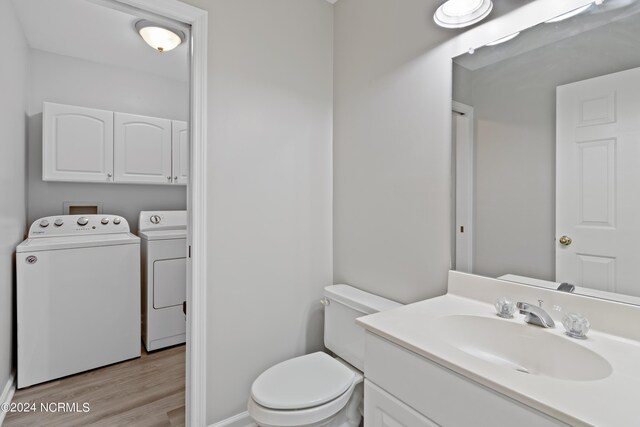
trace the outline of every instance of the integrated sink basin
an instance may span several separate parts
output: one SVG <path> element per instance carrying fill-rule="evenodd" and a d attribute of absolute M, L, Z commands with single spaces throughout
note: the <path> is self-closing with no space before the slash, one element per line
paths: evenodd
<path fill-rule="evenodd" d="M 603 379 L 611 375 L 612 368 L 608 361 L 598 354 L 568 337 L 555 333 L 551 330 L 503 319 L 471 315 L 448 315 L 433 319 L 430 323 L 431 332 L 443 341 L 465 353 L 485 361 L 520 373 L 571 381 L 593 381 Z"/>

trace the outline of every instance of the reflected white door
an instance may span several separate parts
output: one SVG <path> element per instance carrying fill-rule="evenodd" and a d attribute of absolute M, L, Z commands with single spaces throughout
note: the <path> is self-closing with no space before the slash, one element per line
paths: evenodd
<path fill-rule="evenodd" d="M 638 247 L 640 234 L 640 68 L 638 68 L 557 87 L 556 218 L 556 281 L 565 281 L 586 287 L 620 293 L 640 295 L 640 285 L 636 285 L 640 254 Z"/>
<path fill-rule="evenodd" d="M 138 183 L 171 184 L 173 179 L 172 174 L 172 120 L 151 117 L 141 116 L 116 112 L 114 118 L 114 162 L 115 166 L 114 181 L 122 183 Z"/>
<path fill-rule="evenodd" d="M 473 273 L 473 235 L 474 231 L 473 192 L 474 161 L 473 108 L 467 105 L 453 101 L 452 123 L 453 153 L 454 158 L 453 167 L 453 180 L 455 184 L 455 198 L 453 202 L 455 215 L 454 224 L 454 262 L 452 266 L 455 270 L 469 273 Z"/>

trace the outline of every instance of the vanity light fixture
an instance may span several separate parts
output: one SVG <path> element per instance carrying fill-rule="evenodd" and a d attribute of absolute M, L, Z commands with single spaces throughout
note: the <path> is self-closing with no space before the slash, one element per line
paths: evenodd
<path fill-rule="evenodd" d="M 498 39 L 486 44 L 486 46 L 494 46 L 511 40 L 518 36 L 521 32 L 518 32 L 511 34 L 502 38 Z"/>
<path fill-rule="evenodd" d="M 447 0 L 439 6 L 434 15 L 434 20 L 439 26 L 447 28 L 460 28 L 472 25 L 480 21 L 489 15 L 493 7 L 492 0 Z"/>
<path fill-rule="evenodd" d="M 568 19 L 577 15 L 585 11 L 590 8 L 594 4 L 599 5 L 604 2 L 601 0 L 597 0 L 592 3 L 590 3 L 568 12 L 546 21 L 544 23 L 553 23 L 562 21 Z"/>
<path fill-rule="evenodd" d="M 147 44 L 159 52 L 164 52 L 172 50 L 181 44 L 185 39 L 185 35 L 182 31 L 175 29 L 147 20 L 140 20 L 135 23 L 135 29 Z"/>

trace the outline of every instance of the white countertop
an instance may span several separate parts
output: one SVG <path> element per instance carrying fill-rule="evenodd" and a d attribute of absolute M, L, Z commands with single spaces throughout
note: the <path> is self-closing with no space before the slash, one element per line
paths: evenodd
<path fill-rule="evenodd" d="M 553 334 L 596 352 L 612 365 L 612 373 L 607 378 L 593 381 L 581 381 L 563 380 L 551 377 L 525 374 L 482 360 L 447 343 L 430 325 L 433 320 L 447 315 L 458 314 L 481 316 L 508 322 L 523 323 L 523 315 L 516 314 L 515 319 L 502 319 L 497 317 L 492 304 L 450 293 L 443 296 L 360 318 L 357 322 L 367 330 L 483 385 L 571 425 L 582 426 L 640 426 L 640 401 L 637 396 L 640 389 L 640 342 L 595 330 L 589 333 L 587 340 L 578 340 L 567 337 L 561 324 L 554 329 L 544 329 L 545 333 Z M 558 357 L 551 348 L 540 348 L 539 357 L 544 358 Z M 474 276 L 466 275 L 466 280 Z"/>

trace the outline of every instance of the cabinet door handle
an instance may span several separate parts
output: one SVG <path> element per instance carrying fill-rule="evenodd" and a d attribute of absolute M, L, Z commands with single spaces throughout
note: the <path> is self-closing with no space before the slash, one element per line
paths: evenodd
<path fill-rule="evenodd" d="M 112 178 L 112 174 L 110 173 L 108 173 L 107 176 L 109 179 Z"/>
<path fill-rule="evenodd" d="M 178 181 L 178 177 L 176 175 L 173 179 L 174 181 Z"/>
<path fill-rule="evenodd" d="M 167 176 L 167 179 L 170 183 L 172 180 L 171 176 Z"/>

